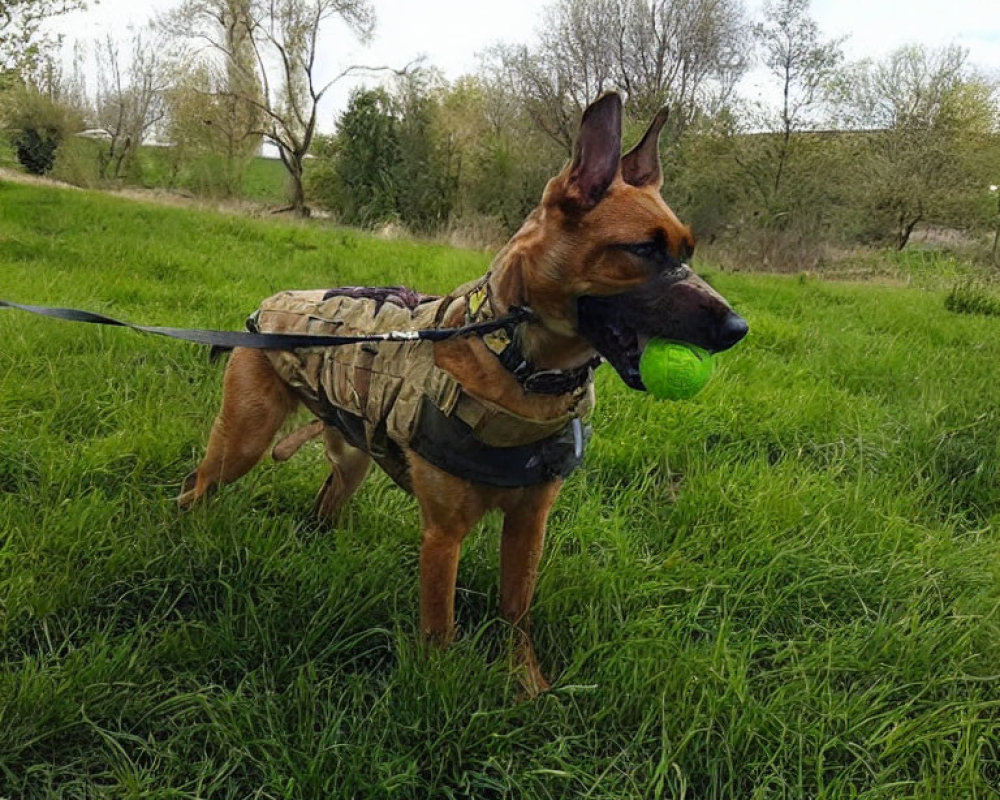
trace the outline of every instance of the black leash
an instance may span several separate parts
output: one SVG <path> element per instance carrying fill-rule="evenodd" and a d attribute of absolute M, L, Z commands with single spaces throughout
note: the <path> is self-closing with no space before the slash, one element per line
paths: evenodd
<path fill-rule="evenodd" d="M 159 335 L 228 350 L 236 347 L 275 350 L 291 350 L 314 347 L 328 347 L 370 342 L 388 341 L 399 342 L 419 340 L 440 341 L 453 337 L 487 333 L 503 328 L 507 328 L 532 318 L 532 313 L 524 307 L 513 307 L 505 317 L 485 322 L 468 324 L 454 328 L 394 331 L 361 335 L 326 335 L 259 333 L 244 331 L 225 331 L 138 325 L 93 312 L 75 309 L 26 305 L 0 299 L 0 308 L 10 308 L 63 320 L 124 327 L 144 333 Z"/>

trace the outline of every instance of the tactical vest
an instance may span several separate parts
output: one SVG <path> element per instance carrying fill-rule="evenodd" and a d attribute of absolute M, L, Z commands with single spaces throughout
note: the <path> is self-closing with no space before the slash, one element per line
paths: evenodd
<path fill-rule="evenodd" d="M 476 483 L 502 487 L 528 486 L 568 476 L 581 462 L 590 427 L 581 424 L 593 408 L 593 387 L 590 371 L 576 389 L 579 399 L 570 413 L 550 419 L 528 419 L 488 400 L 472 395 L 449 373 L 435 365 L 432 341 L 385 341 L 284 351 L 264 351 L 278 374 L 323 422 L 338 429 L 350 444 L 367 452 L 401 487 L 410 488 L 405 452 L 408 448 L 443 470 Z M 440 328 L 456 302 L 469 311 L 469 295 L 483 294 L 482 280 L 445 297 L 423 295 L 401 288 L 375 289 L 364 287 L 308 291 L 284 291 L 267 299 L 247 321 L 247 328 L 253 332 L 348 335 Z M 499 357 L 505 337 L 500 335 L 487 344 Z"/>

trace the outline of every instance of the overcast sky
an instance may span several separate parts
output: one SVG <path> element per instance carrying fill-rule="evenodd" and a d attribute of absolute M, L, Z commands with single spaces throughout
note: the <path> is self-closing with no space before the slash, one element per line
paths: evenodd
<path fill-rule="evenodd" d="M 496 41 L 530 41 L 540 21 L 540 9 L 548 3 L 535 0 L 374 0 L 378 21 L 375 35 L 369 46 L 362 47 L 343 35 L 332 35 L 326 74 L 332 75 L 348 64 L 359 63 L 401 66 L 422 55 L 450 79 L 477 69 L 479 53 Z M 844 46 L 848 59 L 882 56 L 904 43 L 919 42 L 934 46 L 956 43 L 969 49 L 972 62 L 1000 77 L 1000 0 L 812 0 L 812 13 L 825 37 L 848 36 Z M 98 4 L 60 20 L 58 27 L 70 39 L 96 40 L 109 32 L 128 35 L 128 25 L 141 25 L 158 12 L 179 4 L 177 0 L 101 0 Z M 323 110 L 321 129 L 332 130 L 334 116 L 343 109 L 350 83 L 333 90 Z M 745 0 L 749 12 L 756 13 L 762 0 Z"/>

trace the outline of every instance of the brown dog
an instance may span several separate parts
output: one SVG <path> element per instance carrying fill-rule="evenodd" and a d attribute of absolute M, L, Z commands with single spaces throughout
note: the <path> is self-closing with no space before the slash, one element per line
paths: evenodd
<path fill-rule="evenodd" d="M 621 100 L 615 93 L 597 99 L 583 114 L 572 162 L 546 186 L 541 203 L 496 258 L 485 278 L 440 299 L 399 290 L 283 293 L 264 303 L 251 329 L 271 331 L 305 330 L 346 332 L 341 314 L 357 321 L 389 315 L 388 325 L 447 327 L 506 317 L 515 308 L 523 311 L 505 330 L 433 342 L 387 343 L 289 353 L 236 349 L 226 370 L 222 408 L 214 424 L 206 455 L 185 486 L 179 502 L 187 507 L 215 485 L 235 480 L 261 459 L 287 415 L 302 401 L 320 418 L 332 471 L 318 499 L 318 510 L 332 517 L 361 483 L 373 458 L 418 499 L 423 523 L 420 555 L 421 629 L 430 640 L 445 645 L 453 635 L 456 572 L 463 539 L 489 508 L 503 510 L 500 611 L 516 630 L 515 658 L 526 695 L 549 687 L 535 659 L 528 616 L 542 550 L 547 517 L 564 479 L 580 460 L 585 439 L 580 418 L 588 413 L 592 394 L 592 368 L 598 355 L 609 361 L 629 387 L 643 389 L 637 362 L 643 346 L 653 336 L 685 341 L 713 351 L 725 350 L 746 335 L 747 323 L 687 266 L 695 240 L 662 199 L 658 138 L 667 113 L 659 113 L 636 148 L 621 157 Z M 281 443 L 275 457 L 284 458 L 321 426 L 315 423 Z"/>

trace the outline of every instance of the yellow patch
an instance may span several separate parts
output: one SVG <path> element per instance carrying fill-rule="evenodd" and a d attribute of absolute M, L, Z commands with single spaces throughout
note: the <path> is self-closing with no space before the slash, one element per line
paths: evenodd
<path fill-rule="evenodd" d="M 481 310 L 487 295 L 485 284 L 484 286 L 476 290 L 468 295 L 467 304 L 468 313 L 470 317 L 475 318 Z"/>
<path fill-rule="evenodd" d="M 511 339 L 505 329 L 499 329 L 483 336 L 482 340 L 493 353 L 499 355 L 511 345 Z"/>

